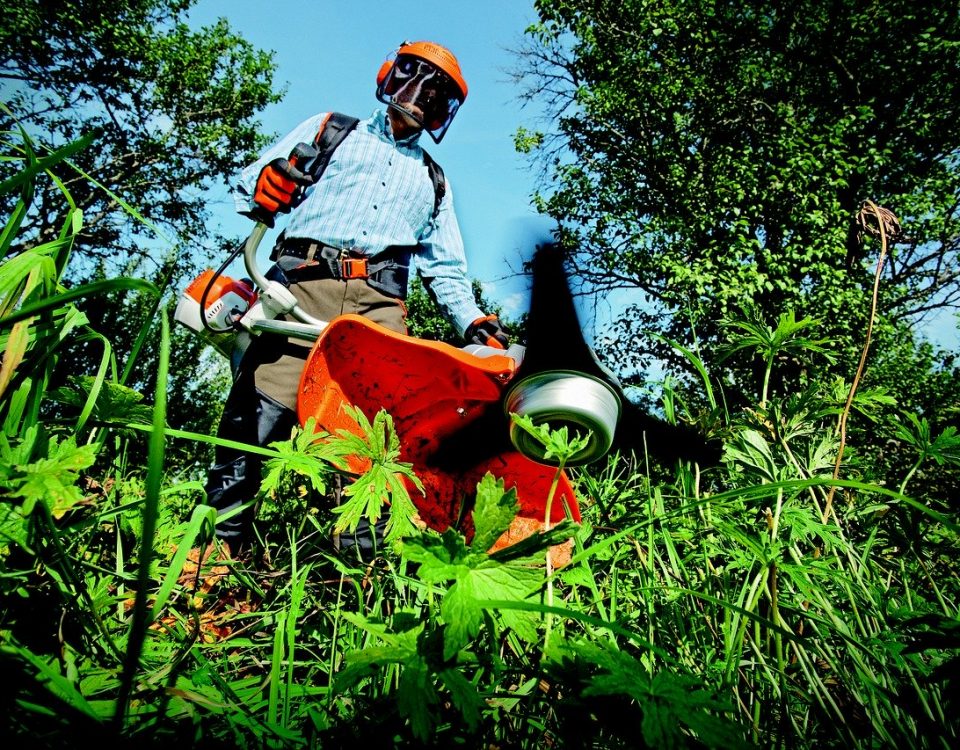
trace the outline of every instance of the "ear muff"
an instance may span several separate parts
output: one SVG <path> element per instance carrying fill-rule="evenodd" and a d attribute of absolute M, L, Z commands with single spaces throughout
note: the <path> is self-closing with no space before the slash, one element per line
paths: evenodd
<path fill-rule="evenodd" d="M 390 58 L 383 62 L 377 74 L 377 85 L 378 89 L 382 87 L 394 63 L 394 59 Z"/>
<path fill-rule="evenodd" d="M 401 47 L 410 43 L 405 40 L 400 46 L 390 52 L 379 68 L 376 79 L 378 92 L 380 91 L 394 64 L 398 53 Z"/>

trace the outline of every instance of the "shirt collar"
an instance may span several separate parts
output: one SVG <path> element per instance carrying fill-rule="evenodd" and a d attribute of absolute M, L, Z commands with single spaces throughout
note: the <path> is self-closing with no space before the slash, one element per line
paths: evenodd
<path fill-rule="evenodd" d="M 403 146 L 413 146 L 417 144 L 422 131 L 418 130 L 406 138 L 399 140 L 395 140 L 385 109 L 379 109 L 374 112 L 371 118 L 374 125 L 374 129 L 384 135 L 387 140 Z"/>

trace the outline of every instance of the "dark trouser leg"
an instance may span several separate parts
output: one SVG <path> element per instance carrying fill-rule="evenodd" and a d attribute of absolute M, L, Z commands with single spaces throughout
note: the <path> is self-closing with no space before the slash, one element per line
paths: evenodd
<path fill-rule="evenodd" d="M 218 431 L 218 437 L 263 446 L 271 442 L 289 438 L 291 428 L 298 422 L 295 411 L 300 377 L 309 348 L 309 342 L 291 340 L 271 334 L 255 338 L 245 356 L 227 401 Z M 394 331 L 405 332 L 405 308 L 402 302 L 384 295 L 370 287 L 362 280 L 344 281 L 317 279 L 290 286 L 302 309 L 317 318 L 329 321 L 344 313 L 358 313 Z M 260 456 L 218 446 L 214 465 L 208 473 L 207 502 L 221 514 L 253 498 L 260 487 L 262 460 Z M 253 508 L 217 525 L 217 535 L 233 547 L 252 542 Z M 341 540 L 342 548 L 357 546 L 365 557 L 374 555 L 374 538 L 382 539 L 385 519 L 382 519 L 373 535 L 364 520 L 356 535 Z"/>
<path fill-rule="evenodd" d="M 224 439 L 264 446 L 272 442 L 289 438 L 292 427 L 297 424 L 296 413 L 257 389 L 254 385 L 253 372 L 248 370 L 241 372 L 230 391 L 219 426 L 217 436 Z M 254 498 L 261 484 L 262 456 L 230 448 L 217 446 L 214 464 L 209 471 L 206 487 L 207 502 L 221 514 Z M 217 525 L 217 536 L 228 543 L 235 550 L 252 542 L 253 506 Z"/>

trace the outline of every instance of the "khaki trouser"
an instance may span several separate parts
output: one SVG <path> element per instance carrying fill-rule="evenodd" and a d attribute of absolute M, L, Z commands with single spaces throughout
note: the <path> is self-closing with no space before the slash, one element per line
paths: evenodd
<path fill-rule="evenodd" d="M 302 310 L 315 318 L 329 322 L 339 315 L 351 313 L 360 315 L 390 330 L 406 333 L 406 308 L 403 301 L 386 295 L 372 288 L 362 279 L 343 280 L 329 279 L 313 279 L 291 284 L 290 288 Z M 241 364 L 241 368 L 255 367 L 255 387 L 296 412 L 299 380 L 313 342 L 264 333 L 254 341 Z"/>

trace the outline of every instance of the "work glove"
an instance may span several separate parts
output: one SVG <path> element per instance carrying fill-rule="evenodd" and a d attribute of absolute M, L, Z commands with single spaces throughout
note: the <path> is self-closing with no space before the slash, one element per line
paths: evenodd
<path fill-rule="evenodd" d="M 508 348 L 509 344 L 508 332 L 504 329 L 496 315 L 487 315 L 472 322 L 465 331 L 464 336 L 467 343 L 502 349 Z"/>
<path fill-rule="evenodd" d="M 300 170 L 298 165 L 306 155 L 300 153 L 301 146 L 311 148 L 305 144 L 300 144 L 289 159 L 278 158 L 268 163 L 261 171 L 256 184 L 253 201 L 258 205 L 247 215 L 272 227 L 276 213 L 287 213 L 301 202 L 305 194 L 305 188 L 315 182 L 313 176 Z"/>

